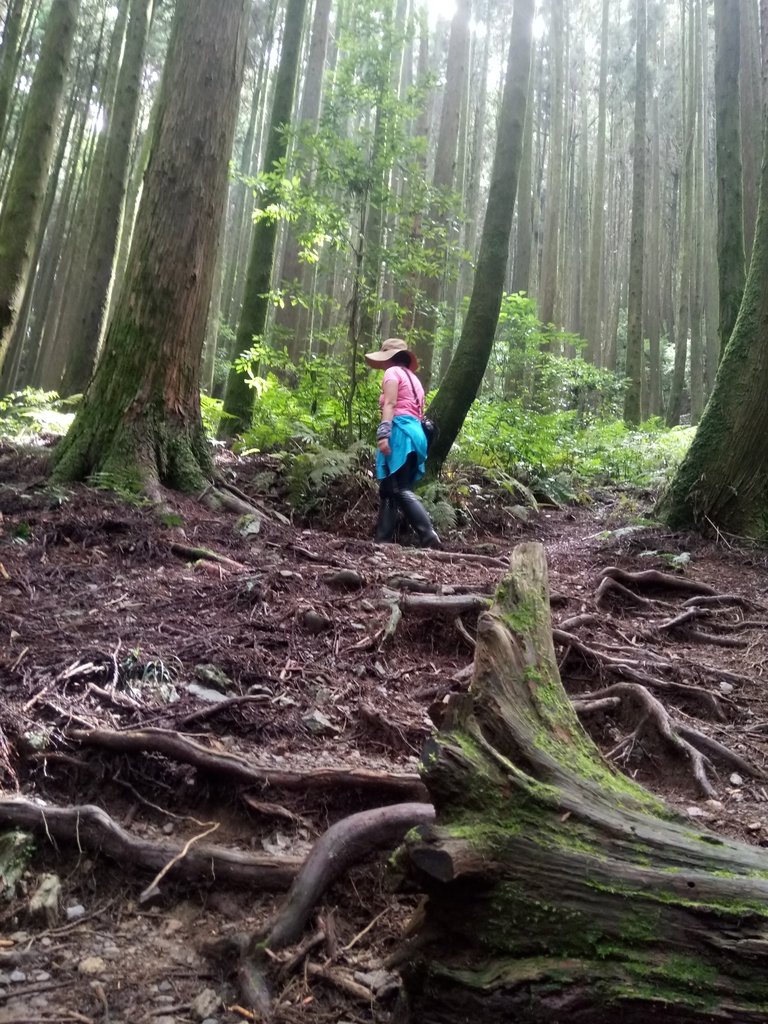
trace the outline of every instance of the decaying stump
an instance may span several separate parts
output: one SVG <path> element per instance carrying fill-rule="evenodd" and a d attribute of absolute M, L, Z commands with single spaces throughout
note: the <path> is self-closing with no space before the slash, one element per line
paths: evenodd
<path fill-rule="evenodd" d="M 407 1017 L 422 1024 L 472 1022 L 543 1022 L 768 1021 L 768 858 L 763 851 L 703 831 L 612 768 L 580 727 L 560 680 L 552 642 L 545 554 L 541 545 L 525 544 L 513 551 L 510 574 L 500 587 L 493 608 L 480 616 L 471 692 L 453 697 L 438 735 L 423 754 L 423 776 L 437 810 L 437 824 L 412 830 L 403 849 L 403 863 L 428 896 L 419 928 L 403 951 Z"/>

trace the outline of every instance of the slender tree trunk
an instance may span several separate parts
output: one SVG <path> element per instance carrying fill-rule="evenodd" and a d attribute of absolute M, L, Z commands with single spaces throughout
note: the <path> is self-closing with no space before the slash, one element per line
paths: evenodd
<path fill-rule="evenodd" d="M 505 281 L 509 242 L 523 143 L 532 42 L 533 0 L 515 0 L 510 39 L 509 55 L 487 206 L 474 285 L 460 339 L 448 370 L 430 410 L 441 430 L 430 451 L 430 472 L 438 473 L 458 434 L 480 386 L 493 345 Z"/>
<path fill-rule="evenodd" d="M 77 343 L 73 345 L 62 388 L 63 394 L 81 393 L 85 388 L 95 366 L 118 240 L 121 215 L 129 172 L 131 147 L 139 104 L 140 87 L 152 0 L 131 0 L 123 56 L 118 79 L 93 229 L 82 273 L 85 284 L 80 294 L 79 329 Z"/>
<path fill-rule="evenodd" d="M 157 123 L 127 270 L 97 369 L 69 433 L 54 453 L 57 479 L 85 479 L 98 472 L 108 484 L 144 490 L 158 498 L 158 484 L 196 490 L 210 471 L 210 455 L 200 416 L 200 358 L 211 294 L 215 253 L 227 192 L 227 180 L 244 59 L 248 0 L 231 0 L 213 5 L 207 0 L 187 0 L 176 7 L 158 106 Z"/>
<path fill-rule="evenodd" d="M 715 32 L 716 48 L 715 81 L 717 159 L 717 234 L 720 305 L 719 335 L 722 354 L 735 324 L 743 292 L 745 277 L 745 263 L 743 230 L 744 216 L 742 193 L 742 177 L 739 82 L 740 54 L 740 18 L 741 0 L 715 0 Z"/>
<path fill-rule="evenodd" d="M 455 178 L 461 106 L 466 80 L 469 39 L 470 0 L 459 0 L 451 24 L 446 72 L 447 78 L 441 113 L 433 179 L 433 187 L 443 203 L 447 202 L 454 185 Z M 425 259 L 430 265 L 429 271 L 423 275 L 421 287 L 423 295 L 414 323 L 415 351 L 420 363 L 419 374 L 426 391 L 430 389 L 435 336 L 438 319 L 438 309 L 447 253 L 446 248 L 447 239 L 440 240 L 429 237 L 425 240 Z M 434 205 L 430 211 L 429 220 L 432 229 L 445 221 L 439 205 Z"/>
<path fill-rule="evenodd" d="M 563 111 L 564 97 L 564 13 L 563 0 L 550 0 L 551 17 L 550 40 L 550 146 L 547 167 L 545 213 L 541 274 L 538 295 L 538 307 L 539 319 L 546 325 L 555 324 L 555 307 L 558 294 L 558 258 L 560 235 L 564 115 Z"/>
<path fill-rule="evenodd" d="M 741 157 L 743 176 L 743 233 L 746 264 L 748 265 L 751 255 L 757 217 L 758 188 L 760 172 L 762 106 L 763 102 L 761 76 L 760 25 L 756 3 L 752 0 L 739 4 L 740 38 L 739 95 L 740 103 Z"/>
<path fill-rule="evenodd" d="M 600 66 L 598 100 L 598 117 L 596 141 L 595 167 L 592 206 L 588 285 L 587 289 L 585 334 L 588 344 L 585 358 L 596 365 L 600 365 L 603 348 L 600 317 L 600 296 L 604 246 L 605 164 L 605 155 L 609 26 L 609 0 L 602 0 Z"/>
<path fill-rule="evenodd" d="M 287 137 L 282 127 L 289 124 L 292 111 L 304 18 L 307 0 L 289 0 L 285 18 L 285 26 L 276 83 L 264 162 L 265 169 L 272 170 L 284 158 L 287 148 Z M 244 299 L 236 340 L 237 352 L 244 352 L 251 348 L 254 337 L 263 336 L 268 310 L 268 300 L 277 233 L 277 222 L 263 219 L 256 223 L 246 275 Z M 223 410 L 228 414 L 222 421 L 222 432 L 231 436 L 247 428 L 252 419 L 253 393 L 244 374 L 237 371 L 233 365 L 229 372 Z M 270 202 L 268 195 L 263 202 Z"/>
<path fill-rule="evenodd" d="M 11 94 L 16 76 L 20 55 L 20 41 L 23 17 L 24 0 L 10 0 L 3 26 L 3 34 L 2 45 L 0 49 L 0 141 L 4 138 Z"/>
<path fill-rule="evenodd" d="M 50 169 L 61 101 L 72 48 L 80 0 L 57 0 L 49 15 L 39 60 L 31 85 L 24 123 L 11 173 L 7 200 L 0 216 L 0 371 L 3 365 L 15 321 L 22 299 L 44 203 L 46 183 Z"/>

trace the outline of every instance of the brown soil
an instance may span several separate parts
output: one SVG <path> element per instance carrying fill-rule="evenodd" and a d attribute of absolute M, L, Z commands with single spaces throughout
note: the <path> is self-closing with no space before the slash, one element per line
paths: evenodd
<path fill-rule="evenodd" d="M 73 741 L 71 729 L 174 729 L 270 770 L 329 767 L 415 773 L 431 705 L 463 683 L 452 678 L 471 662 L 475 613 L 465 614 L 460 628 L 451 617 L 405 613 L 392 638 L 385 635 L 391 612 L 381 601 L 398 576 L 440 585 L 444 593 L 492 593 L 503 569 L 472 560 L 439 561 L 413 548 L 370 543 L 373 509 L 370 495 L 337 513 L 338 533 L 306 529 L 279 521 L 268 499 L 259 534 L 243 537 L 236 516 L 212 513 L 192 499 L 168 496 L 177 517 L 164 526 L 150 508 L 132 506 L 105 491 L 48 488 L 39 455 L 0 447 L 0 780 L 4 791 L 60 805 L 96 804 L 141 840 L 187 840 L 218 825 L 206 842 L 279 856 L 304 856 L 318 834 L 345 814 L 396 800 L 389 791 L 341 786 L 324 790 L 244 789 L 154 753 L 115 754 Z M 595 609 L 595 593 L 602 569 L 612 565 L 634 572 L 654 568 L 751 600 L 755 607 L 732 606 L 696 624 L 716 640 L 693 640 L 686 631 L 660 631 L 689 595 L 641 591 L 674 607 L 637 608 L 617 600 L 572 630 L 589 649 L 650 667 L 655 656 L 680 666 L 665 679 L 698 686 L 715 697 L 714 706 L 687 692 L 654 690 L 674 719 L 720 741 L 755 767 L 755 777 L 716 757 L 708 770 L 718 801 L 702 800 L 687 761 L 673 754 L 649 728 L 628 745 L 621 742 L 638 725 L 638 711 L 629 703 L 584 720 L 597 742 L 631 774 L 717 831 L 768 845 L 768 783 L 760 777 L 768 748 L 768 704 L 762 675 L 768 654 L 766 552 L 728 540 L 675 535 L 648 526 L 622 531 L 648 509 L 641 498 L 607 494 L 587 508 L 541 510 L 525 525 L 479 499 L 464 531 L 447 537 L 447 550 L 503 558 L 517 540 L 541 540 L 548 549 L 555 624 Z M 153 875 L 79 845 L 76 831 L 69 843 L 38 836 L 33 857 L 15 892 L 0 905 L 0 1024 L 16 1021 L 99 1021 L 164 1024 L 202 1019 L 192 1001 L 208 988 L 214 995 L 209 1021 L 243 1021 L 228 968 L 205 957 L 202 945 L 212 938 L 263 926 L 279 904 L 280 894 L 243 890 L 212 880 L 162 879 L 154 901 L 139 898 Z M 378 969 L 396 946 L 419 894 L 397 891 L 383 861 L 358 867 L 328 892 L 317 910 L 336 937 L 332 968 L 363 976 Z M 277 1021 L 385 1021 L 392 1006 L 386 1000 L 356 1000 L 333 983 L 312 978 L 299 966 L 274 988 Z M 260 698 L 181 725 L 186 716 L 210 707 L 187 687 L 200 684 L 210 664 L 231 680 L 229 696 L 259 693 Z M 30 919 L 27 907 L 41 874 L 54 871 L 63 883 L 63 910 L 80 905 L 82 916 L 50 923 Z M 572 696 L 619 681 L 602 664 L 561 645 L 563 678 Z M 193 563 L 172 553 L 173 543 L 211 549 L 243 567 L 209 560 Z M 363 576 L 362 589 L 343 589 L 326 577 L 346 566 Z M 229 463 L 229 471 L 246 492 L 259 466 Z M 322 946 L 310 955 L 316 964 L 326 960 Z M 743 646 L 721 646 L 723 636 Z M 374 926 L 343 951 L 376 918 Z"/>

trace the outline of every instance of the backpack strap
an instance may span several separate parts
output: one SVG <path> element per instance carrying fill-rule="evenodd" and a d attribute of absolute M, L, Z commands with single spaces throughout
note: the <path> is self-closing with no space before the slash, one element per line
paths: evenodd
<path fill-rule="evenodd" d="M 412 379 L 411 372 L 408 368 L 404 367 L 399 367 L 404 370 L 407 376 L 408 382 L 411 388 L 414 398 L 415 403 L 420 409 L 420 415 L 423 419 L 424 411 L 424 396 L 420 402 Z"/>

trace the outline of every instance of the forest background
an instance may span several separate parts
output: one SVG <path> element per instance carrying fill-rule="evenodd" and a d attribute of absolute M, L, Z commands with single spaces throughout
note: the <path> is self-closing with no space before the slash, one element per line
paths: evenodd
<path fill-rule="evenodd" d="M 758 2 L 712 4 L 691 0 L 673 4 L 550 1 L 536 7 L 516 200 L 497 331 L 481 386 L 452 456 L 503 479 L 512 478 L 559 498 L 577 495 L 600 479 L 651 483 L 683 454 L 713 386 L 721 347 L 735 317 L 718 283 L 718 178 L 716 107 L 725 95 L 740 125 L 727 150 L 737 174 L 727 177 L 743 224 L 729 259 L 738 292 L 756 225 L 761 139 L 761 62 Z M 243 450 L 317 451 L 328 474 L 358 464 L 373 438 L 378 381 L 363 369 L 362 354 L 390 334 L 404 335 L 418 351 L 427 389 L 440 387 L 465 322 L 488 195 L 511 29 L 511 5 L 481 1 L 476 7 L 323 0 L 315 5 L 258 3 L 251 6 L 225 216 L 220 225 L 201 369 L 202 407 L 208 434 L 237 435 Z M 3 430 L 14 432 L 20 423 L 64 431 L 93 371 L 125 273 L 149 154 L 174 5 L 135 0 L 115 4 L 8 0 L 0 61 L 0 172 L 3 333 Z M 37 80 L 47 78 L 47 110 L 29 117 Z M 635 58 L 638 32 L 643 40 L 643 75 Z M 644 209 L 632 198 L 639 172 Z M 638 137 L 637 98 L 647 105 Z"/>

